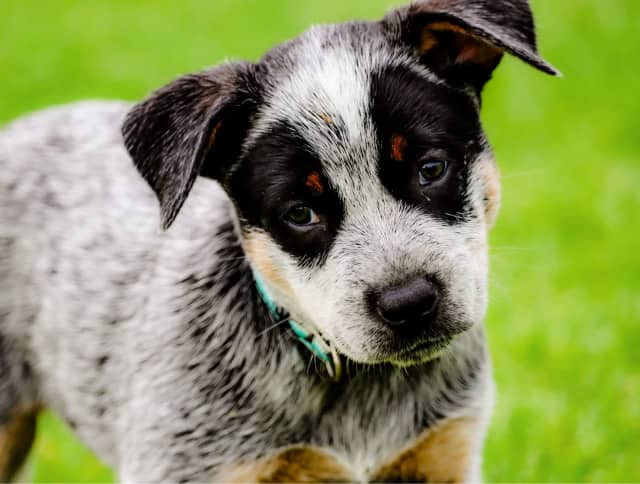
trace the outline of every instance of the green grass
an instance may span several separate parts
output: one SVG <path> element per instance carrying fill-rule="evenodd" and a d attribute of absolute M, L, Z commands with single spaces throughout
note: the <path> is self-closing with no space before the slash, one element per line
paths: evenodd
<path fill-rule="evenodd" d="M 487 319 L 498 387 L 498 401 L 486 450 L 485 474 L 488 481 L 640 481 L 640 359 L 636 345 L 640 344 L 640 85 L 637 49 L 640 39 L 640 1 L 572 0 L 568 1 L 534 0 L 542 52 L 566 75 L 561 79 L 548 78 L 512 59 L 506 61 L 485 94 L 484 120 L 503 172 L 504 206 L 492 238 L 492 301 Z M 3 0 L 0 13 L 0 122 L 30 110 L 87 97 L 136 99 L 181 73 L 196 70 L 228 57 L 254 59 L 265 49 L 304 30 L 311 23 L 378 17 L 391 2 L 384 0 L 271 0 L 158 2 L 154 1 Z M 53 417 L 45 414 L 31 469 L 36 481 L 111 481 L 112 475 L 92 458 Z"/>

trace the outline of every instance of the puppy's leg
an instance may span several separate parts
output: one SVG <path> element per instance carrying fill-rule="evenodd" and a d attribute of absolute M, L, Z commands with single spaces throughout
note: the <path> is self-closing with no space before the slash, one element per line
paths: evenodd
<path fill-rule="evenodd" d="M 480 480 L 480 454 L 486 425 L 484 417 L 462 417 L 446 421 L 429 430 L 409 447 L 380 467 L 372 476 L 371 482 L 445 482 L 449 483 L 476 482 Z"/>
<path fill-rule="evenodd" d="M 323 450 L 310 447 L 295 446 L 286 449 L 274 456 L 267 458 L 255 463 L 241 465 L 234 468 L 229 468 L 218 474 L 217 479 L 224 482 L 243 482 L 266 483 L 288 482 L 305 483 L 332 482 L 355 482 L 354 475 L 341 463 L 337 457 Z"/>
<path fill-rule="evenodd" d="M 6 482 L 13 478 L 21 466 L 28 453 L 34 438 L 37 409 L 35 405 L 26 404 L 32 400 L 26 396 L 30 386 L 27 366 L 15 353 L 14 346 L 8 344 L 6 338 L 0 333 L 0 482 Z M 0 303 L 0 330 L 4 327 L 4 320 L 1 312 L 3 308 Z M 0 260 L 0 270 L 3 262 Z M 1 269 L 0 276 L 4 273 Z"/>
<path fill-rule="evenodd" d="M 37 411 L 37 407 L 33 405 L 22 405 L 15 408 L 11 413 L 0 425 L 0 482 L 7 482 L 14 478 L 29 454 L 35 435 Z"/>

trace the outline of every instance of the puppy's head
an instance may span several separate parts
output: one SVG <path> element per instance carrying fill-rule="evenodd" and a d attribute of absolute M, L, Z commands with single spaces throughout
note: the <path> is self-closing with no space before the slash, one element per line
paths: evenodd
<path fill-rule="evenodd" d="M 492 224 L 499 202 L 499 185 L 491 151 L 479 122 L 480 92 L 506 51 L 550 75 L 556 71 L 538 56 L 531 12 L 526 0 L 427 0 L 392 12 L 381 21 L 315 27 L 298 38 L 270 51 L 258 63 L 233 63 L 178 79 L 132 109 L 124 125 L 125 143 L 138 169 L 159 197 L 163 226 L 172 224 L 198 174 L 220 181 L 234 204 L 247 255 L 277 301 L 298 320 L 314 326 L 344 355 L 358 362 L 407 364 L 433 358 L 453 337 L 480 322 L 485 312 L 487 277 L 487 228 Z"/>

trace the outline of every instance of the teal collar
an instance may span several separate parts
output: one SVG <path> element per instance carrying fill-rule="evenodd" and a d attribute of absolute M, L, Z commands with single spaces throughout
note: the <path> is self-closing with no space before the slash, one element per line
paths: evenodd
<path fill-rule="evenodd" d="M 340 359 L 335 350 L 327 343 L 322 338 L 317 332 L 309 331 L 292 319 L 288 319 L 289 326 L 296 337 L 313 355 L 317 357 L 324 363 L 331 378 L 335 380 L 339 380 L 341 375 L 341 364 Z M 256 270 L 252 270 L 257 290 L 264 303 L 276 321 L 280 321 L 284 316 L 271 296 L 261 275 Z"/>

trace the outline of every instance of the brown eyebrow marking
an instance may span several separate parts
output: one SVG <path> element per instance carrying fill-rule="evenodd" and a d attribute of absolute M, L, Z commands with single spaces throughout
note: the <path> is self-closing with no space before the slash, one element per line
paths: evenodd
<path fill-rule="evenodd" d="M 399 134 L 394 134 L 391 138 L 391 156 L 394 161 L 404 161 L 404 152 L 408 144 L 407 139 L 403 135 Z"/>
<path fill-rule="evenodd" d="M 321 180 L 320 174 L 315 170 L 308 175 L 306 180 L 305 185 L 311 189 L 319 193 L 324 193 L 324 186 Z"/>

